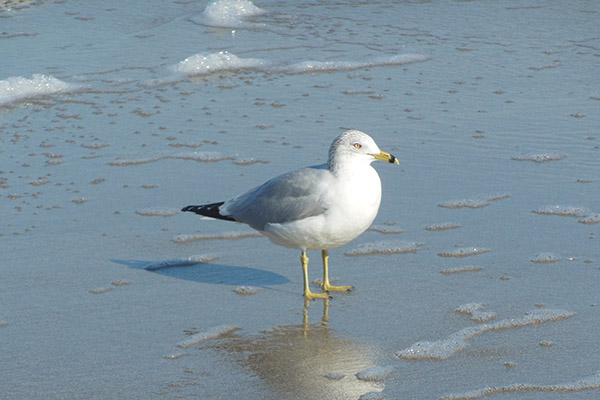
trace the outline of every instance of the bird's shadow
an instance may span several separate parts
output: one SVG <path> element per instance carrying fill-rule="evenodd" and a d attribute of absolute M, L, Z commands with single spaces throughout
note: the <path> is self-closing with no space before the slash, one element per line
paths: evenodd
<path fill-rule="evenodd" d="M 228 285 L 265 287 L 284 284 L 289 282 L 288 278 L 282 275 L 276 273 L 255 268 L 224 265 L 211 263 L 203 263 L 193 262 L 186 260 L 173 260 L 157 262 L 153 261 L 133 260 L 117 260 L 113 259 L 112 262 L 124 265 L 133 269 L 144 270 L 166 276 L 196 282 L 215 284 L 224 284 Z"/>

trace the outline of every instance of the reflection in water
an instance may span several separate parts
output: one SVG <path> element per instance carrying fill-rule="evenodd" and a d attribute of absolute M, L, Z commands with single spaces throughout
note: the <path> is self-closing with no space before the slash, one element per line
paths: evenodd
<path fill-rule="evenodd" d="M 254 374 L 281 398 L 324 399 L 357 399 L 364 393 L 383 390 L 383 384 L 379 383 L 361 381 L 356 378 L 356 373 L 373 366 L 370 351 L 350 341 L 338 337 L 332 329 L 327 327 L 328 317 L 328 300 L 324 300 L 323 316 L 319 324 L 308 324 L 308 304 L 305 305 L 302 324 L 281 326 L 254 336 L 237 336 L 215 342 L 212 348 L 226 353 Z"/>

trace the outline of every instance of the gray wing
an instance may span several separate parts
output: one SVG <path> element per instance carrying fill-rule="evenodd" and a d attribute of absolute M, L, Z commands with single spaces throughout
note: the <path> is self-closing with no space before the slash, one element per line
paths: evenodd
<path fill-rule="evenodd" d="M 326 165 L 305 168 L 282 175 L 272 179 L 260 186 L 230 200 L 226 201 L 220 209 L 221 214 L 231 216 L 237 221 L 243 222 L 258 230 L 263 230 L 266 223 L 280 223 L 298 220 L 321 214 L 326 211 L 328 204 L 327 188 L 332 180 L 332 176 Z"/>

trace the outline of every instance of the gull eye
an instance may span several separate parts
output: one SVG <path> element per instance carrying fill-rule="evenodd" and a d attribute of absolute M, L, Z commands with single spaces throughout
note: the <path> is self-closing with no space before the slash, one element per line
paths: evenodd
<path fill-rule="evenodd" d="M 357 149 L 361 149 L 362 145 L 358 143 L 354 143 L 353 146 L 353 147 Z"/>

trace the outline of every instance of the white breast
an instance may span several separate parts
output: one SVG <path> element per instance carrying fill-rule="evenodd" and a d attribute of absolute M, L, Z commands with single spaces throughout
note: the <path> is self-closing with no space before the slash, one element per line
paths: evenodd
<path fill-rule="evenodd" d="M 263 232 L 275 243 L 287 247 L 305 250 L 330 249 L 346 244 L 364 232 L 371 224 L 377 215 L 381 198 L 381 181 L 376 171 L 369 165 L 365 165 L 352 171 L 346 171 L 335 179 L 334 187 L 329 190 L 328 198 L 323 200 L 328 208 L 323 214 L 295 221 L 278 224 L 267 224 Z"/>

